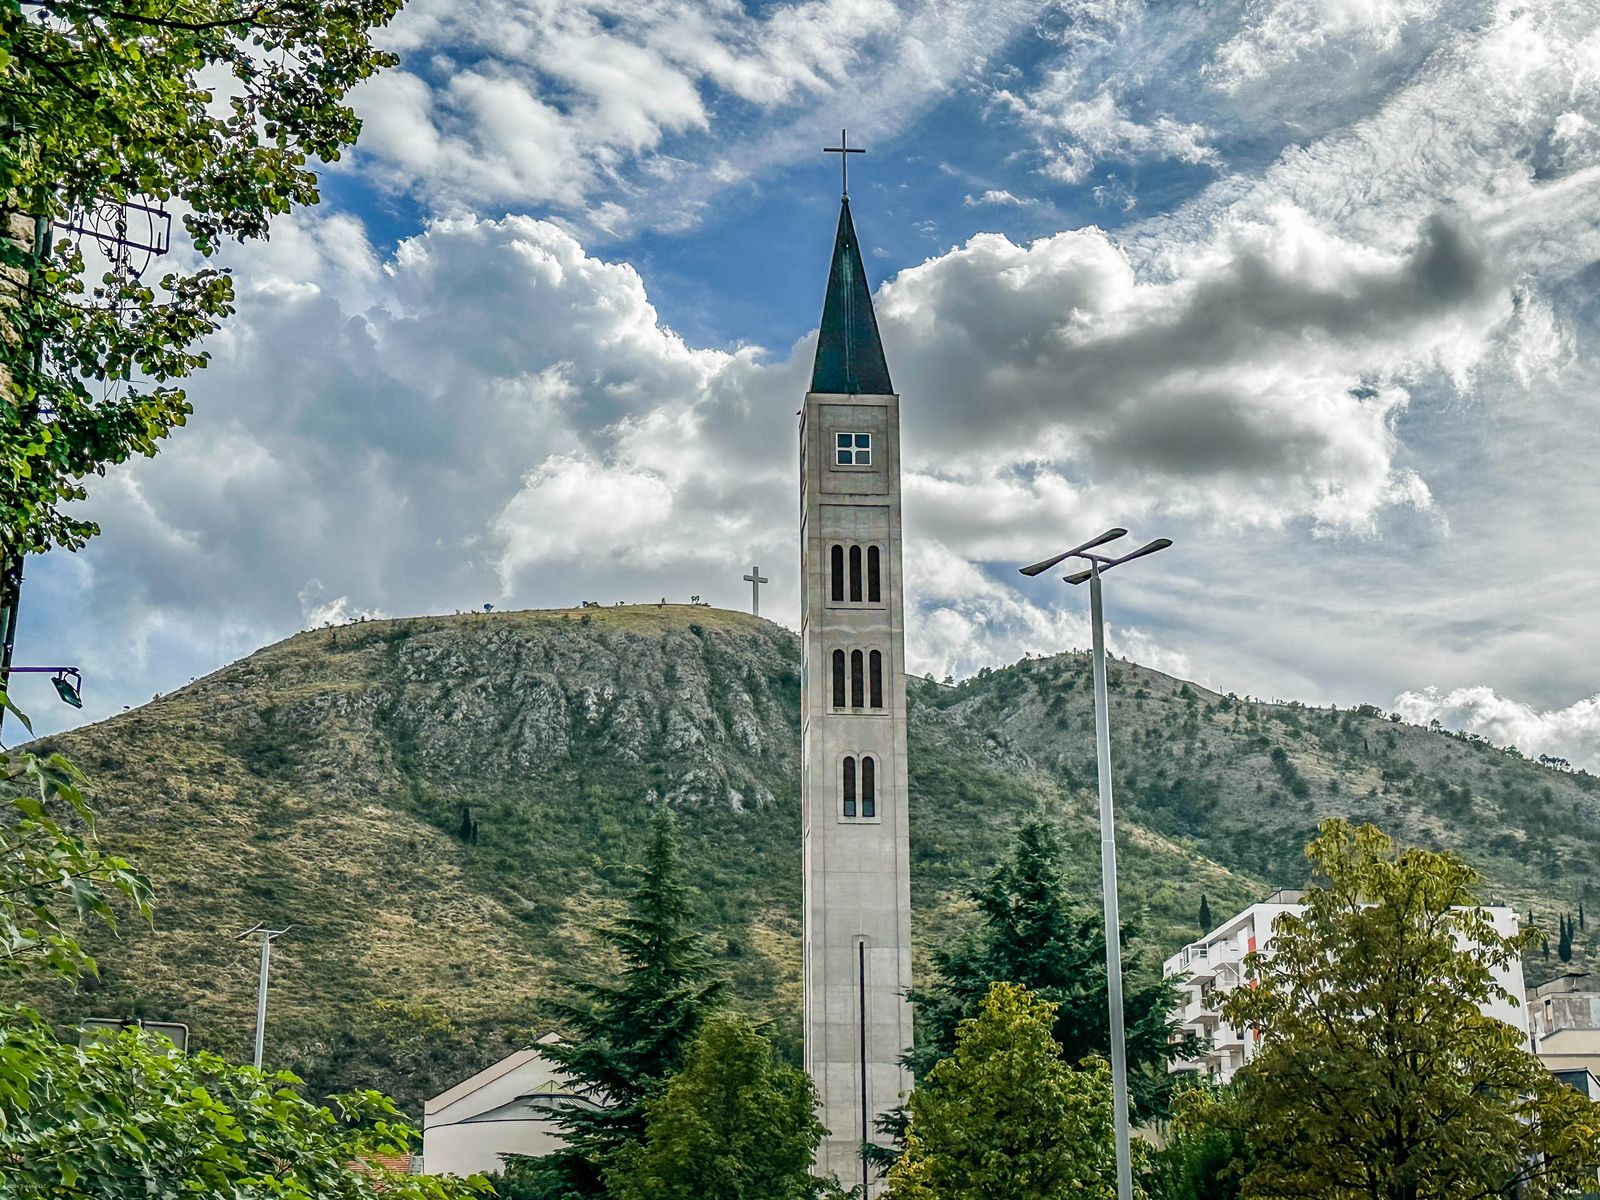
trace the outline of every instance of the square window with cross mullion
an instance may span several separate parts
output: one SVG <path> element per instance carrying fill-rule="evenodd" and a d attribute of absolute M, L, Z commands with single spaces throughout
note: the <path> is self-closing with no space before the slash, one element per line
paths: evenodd
<path fill-rule="evenodd" d="M 870 466 L 872 460 L 871 433 L 838 433 L 836 437 L 836 465 L 845 466 Z"/>

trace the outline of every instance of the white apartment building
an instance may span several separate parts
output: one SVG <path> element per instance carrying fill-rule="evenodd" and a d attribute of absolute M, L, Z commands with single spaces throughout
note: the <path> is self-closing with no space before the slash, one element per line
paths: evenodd
<path fill-rule="evenodd" d="M 1201 1073 L 1222 1084 L 1253 1056 L 1259 1040 L 1259 1031 L 1237 1028 L 1222 1018 L 1220 1010 L 1227 993 L 1246 982 L 1244 959 L 1253 951 L 1269 952 L 1275 923 L 1285 913 L 1301 913 L 1301 891 L 1281 890 L 1259 903 L 1253 904 L 1200 939 L 1189 944 L 1163 963 L 1163 977 L 1179 980 L 1183 1004 L 1173 1015 L 1185 1030 L 1199 1035 L 1204 1047 L 1197 1058 L 1173 1061 L 1169 1071 Z M 1501 998 L 1485 1006 L 1483 1011 L 1514 1026 L 1527 1038 L 1528 1026 L 1524 1004 Z M 1520 959 L 1497 972 L 1497 982 L 1514 998 L 1526 995 Z M 1518 915 L 1507 907 L 1486 908 L 1498 932 L 1508 935 L 1517 931 Z"/>

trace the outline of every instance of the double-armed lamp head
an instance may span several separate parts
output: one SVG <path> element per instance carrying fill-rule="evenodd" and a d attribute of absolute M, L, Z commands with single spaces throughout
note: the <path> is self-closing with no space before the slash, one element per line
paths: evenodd
<path fill-rule="evenodd" d="M 1089 553 L 1094 549 L 1126 535 L 1128 530 L 1119 527 L 1108 530 L 1098 536 L 1054 557 L 1020 568 L 1020 573 L 1026 576 L 1036 576 L 1069 558 L 1078 558 L 1090 562 L 1090 567 L 1064 577 L 1064 582 L 1076 585 L 1089 580 L 1097 571 L 1102 574 L 1113 567 L 1162 550 L 1174 544 L 1168 538 L 1158 538 L 1130 553 L 1118 557 Z"/>

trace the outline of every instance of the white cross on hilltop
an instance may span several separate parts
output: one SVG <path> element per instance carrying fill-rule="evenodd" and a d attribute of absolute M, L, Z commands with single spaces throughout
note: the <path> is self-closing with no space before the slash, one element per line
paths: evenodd
<path fill-rule="evenodd" d="M 753 565 L 750 574 L 742 576 L 743 580 L 752 583 L 752 614 L 759 617 L 759 586 L 771 582 L 767 578 L 760 575 L 759 566 Z"/>

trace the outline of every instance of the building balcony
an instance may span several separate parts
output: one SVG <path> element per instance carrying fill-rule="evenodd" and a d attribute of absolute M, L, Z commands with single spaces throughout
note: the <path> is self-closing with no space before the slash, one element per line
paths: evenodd
<path fill-rule="evenodd" d="M 1203 982 L 1211 979 L 1215 972 L 1210 961 L 1209 948 L 1203 944 L 1194 944 L 1186 947 L 1164 965 L 1164 972 L 1167 976 L 1184 975 L 1194 982 Z"/>
<path fill-rule="evenodd" d="M 1222 1058 L 1235 1050 L 1243 1051 L 1245 1045 L 1245 1038 L 1243 1032 L 1237 1029 L 1227 1021 L 1218 1020 L 1212 1035 L 1213 1039 L 1212 1054 Z"/>

